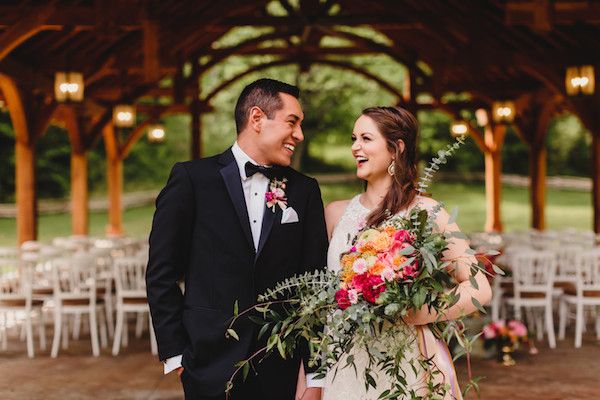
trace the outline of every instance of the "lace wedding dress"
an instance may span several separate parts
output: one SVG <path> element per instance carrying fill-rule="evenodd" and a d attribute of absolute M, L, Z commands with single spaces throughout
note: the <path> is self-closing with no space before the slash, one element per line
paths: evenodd
<path fill-rule="evenodd" d="M 435 338 L 431 331 L 425 326 L 404 326 L 395 326 L 390 332 L 403 337 L 392 337 L 384 332 L 379 340 L 374 346 L 385 349 L 393 346 L 393 342 L 398 340 L 409 344 L 409 350 L 403 365 L 408 388 L 412 389 L 420 396 L 426 396 L 427 373 L 423 368 L 419 368 L 419 361 L 432 357 L 437 369 L 442 373 L 437 375 L 436 381 L 442 381 L 450 386 L 450 390 L 444 399 L 462 399 L 456 378 L 452 359 L 444 342 Z M 384 390 L 390 389 L 391 384 L 390 377 L 380 370 L 373 369 L 372 375 L 375 379 L 377 388 L 366 389 L 364 371 L 368 364 L 368 354 L 363 346 L 355 346 L 351 352 L 354 358 L 355 370 L 352 366 L 341 368 L 346 364 L 346 360 L 343 356 L 337 370 L 333 369 L 328 373 L 324 390 L 323 400 L 376 400 Z M 358 194 L 349 203 L 345 211 L 333 232 L 328 252 L 328 268 L 334 271 L 340 271 L 340 255 L 349 249 L 355 236 L 364 225 L 370 210 L 361 205 Z M 416 375 L 410 364 L 416 367 Z"/>

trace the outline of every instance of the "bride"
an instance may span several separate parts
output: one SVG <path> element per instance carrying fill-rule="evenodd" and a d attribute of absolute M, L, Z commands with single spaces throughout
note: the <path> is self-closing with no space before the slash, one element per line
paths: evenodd
<path fill-rule="evenodd" d="M 415 206 L 429 210 L 435 209 L 437 202 L 431 198 L 418 195 L 415 185 L 417 174 L 416 151 L 418 123 L 413 115 L 405 109 L 390 107 L 375 107 L 364 110 L 355 123 L 352 135 L 352 153 L 356 161 L 357 176 L 366 182 L 365 192 L 347 200 L 333 202 L 326 207 L 325 215 L 330 242 L 328 253 L 328 268 L 338 272 L 340 268 L 340 255 L 351 247 L 351 242 L 359 230 L 366 225 L 377 226 L 393 215 L 402 215 Z M 401 333 L 410 344 L 409 359 L 403 361 L 408 390 L 420 397 L 427 396 L 428 375 L 424 369 L 412 368 L 424 364 L 412 361 L 431 359 L 435 369 L 442 373 L 431 374 L 432 378 L 448 388 L 445 399 L 462 399 L 452 359 L 445 342 L 435 337 L 426 325 L 436 320 L 437 316 L 425 307 L 409 313 L 404 319 L 406 326 L 392 331 Z M 459 301 L 450 307 L 441 319 L 455 319 L 471 313 L 476 309 L 471 300 L 475 298 L 482 304 L 488 303 L 491 297 L 491 290 L 487 280 L 480 271 L 475 277 L 478 289 L 470 284 L 470 265 L 476 262 L 475 258 L 467 252 L 469 245 L 464 239 L 451 238 L 444 259 L 451 262 L 452 273 L 459 285 Z M 389 378 L 382 372 L 375 374 L 377 389 L 366 390 L 363 372 L 368 363 L 368 356 L 363 347 L 356 346 L 352 351 L 358 375 L 352 367 L 338 369 L 337 373 L 330 372 L 324 381 L 323 400 L 366 400 L 377 399 L 380 393 L 390 387 Z M 446 231 L 459 231 L 458 225 L 450 222 L 449 214 L 442 208 L 436 215 L 437 230 Z M 303 392 L 304 376 L 301 368 L 299 380 L 298 399 Z M 339 364 L 345 365 L 344 357 Z"/>

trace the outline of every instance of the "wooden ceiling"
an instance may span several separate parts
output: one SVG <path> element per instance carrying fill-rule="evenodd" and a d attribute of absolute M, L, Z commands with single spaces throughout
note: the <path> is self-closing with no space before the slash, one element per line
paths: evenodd
<path fill-rule="evenodd" d="M 99 124 L 106 123 L 112 105 L 124 101 L 134 101 L 142 96 L 171 96 L 174 106 L 188 103 L 197 90 L 197 76 L 209 67 L 233 54 L 269 54 L 277 57 L 276 65 L 297 64 L 306 69 L 313 63 L 321 62 L 358 70 L 363 70 L 343 57 L 347 55 L 384 53 L 405 65 L 410 72 L 412 96 L 425 91 L 439 101 L 446 92 L 469 92 L 476 100 L 488 103 L 495 99 L 516 98 L 525 94 L 545 92 L 562 97 L 565 67 L 575 64 L 600 64 L 600 1 L 564 0 L 525 0 L 519 1 L 485 0 L 280 0 L 273 1 L 241 0 L 199 1 L 195 0 L 53 0 L 31 0 L 27 1 L 3 1 L 0 5 L 0 72 L 13 78 L 24 92 L 46 105 L 53 104 L 53 78 L 55 70 L 82 70 L 85 80 L 85 101 L 81 112 L 90 122 L 90 134 L 100 132 Z M 215 41 L 237 26 L 272 27 L 270 32 L 231 47 L 215 47 Z M 379 32 L 385 40 L 369 38 L 343 28 L 367 25 Z M 338 37 L 348 44 L 332 47 L 322 47 L 323 37 Z M 174 87 L 159 87 L 158 82 L 169 76 L 173 77 Z M 192 75 L 185 77 L 182 71 L 185 63 L 192 63 Z M 265 45 L 267 40 L 282 39 L 281 44 L 274 46 Z M 372 77 L 385 86 L 385 77 Z"/>

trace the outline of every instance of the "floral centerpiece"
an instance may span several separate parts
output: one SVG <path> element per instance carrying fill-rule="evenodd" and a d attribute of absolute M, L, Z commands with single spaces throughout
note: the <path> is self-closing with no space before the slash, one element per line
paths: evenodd
<path fill-rule="evenodd" d="M 521 343 L 528 343 L 528 331 L 525 325 L 521 321 L 515 320 L 500 320 L 493 321 L 484 326 L 482 332 L 482 336 L 485 341 L 485 347 L 488 348 L 494 345 L 497 347 L 498 360 L 507 366 L 514 365 L 515 361 L 510 354 Z"/>
<path fill-rule="evenodd" d="M 234 378 L 239 372 L 245 377 L 249 372 L 254 361 L 275 351 L 284 358 L 293 356 L 299 343 L 307 342 L 310 352 L 309 365 L 318 367 L 316 377 L 325 377 L 328 371 L 351 367 L 356 370 L 353 349 L 362 346 L 368 353 L 368 366 L 356 373 L 364 377 L 365 385 L 381 391 L 381 398 L 396 399 L 416 394 L 409 392 L 406 382 L 409 340 L 395 340 L 404 336 L 398 333 L 406 329 L 403 319 L 411 310 L 420 309 L 424 306 L 437 313 L 439 320 L 429 326 L 436 337 L 449 341 L 455 337 L 468 354 L 476 337 L 467 338 L 461 320 L 442 321 L 445 311 L 458 301 L 457 284 L 452 275 L 452 260 L 445 259 L 443 255 L 451 239 L 457 237 L 464 239 L 465 235 L 459 232 L 439 232 L 435 225 L 435 218 L 442 204 L 431 210 L 414 207 L 405 215 L 390 216 L 381 226 L 365 226 L 351 241 L 348 251 L 342 254 L 340 273 L 319 270 L 287 279 L 258 297 L 258 305 L 239 313 L 235 304 L 233 319 L 227 330 L 228 336 L 236 338 L 235 323 L 240 317 L 247 316 L 260 325 L 259 338 L 266 336 L 266 345 L 246 360 L 240 362 L 232 378 L 228 383 L 227 391 L 231 390 Z M 450 388 L 442 383 L 436 383 L 435 376 L 441 373 L 431 359 L 416 360 L 410 366 L 413 370 L 420 368 L 427 372 L 429 396 L 442 398 Z M 462 138 L 445 152 L 441 152 L 426 171 L 425 180 L 430 179 L 431 175 L 462 142 Z M 373 374 L 375 370 L 383 371 L 391 384 L 386 388 L 377 388 Z M 472 277 L 480 271 L 487 273 L 482 263 L 471 264 Z M 472 302 L 481 312 L 485 312 L 481 304 L 473 297 Z M 471 284 L 477 289 L 477 282 L 471 277 Z M 477 389 L 476 378 L 469 383 Z M 427 187 L 421 182 L 420 189 Z"/>

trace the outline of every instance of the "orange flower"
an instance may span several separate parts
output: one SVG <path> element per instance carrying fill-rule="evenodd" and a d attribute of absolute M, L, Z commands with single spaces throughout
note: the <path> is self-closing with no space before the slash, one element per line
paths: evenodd
<path fill-rule="evenodd" d="M 369 268 L 368 272 L 373 275 L 380 275 L 383 271 L 385 269 L 385 265 L 382 262 L 378 261 L 370 268 Z"/>
<path fill-rule="evenodd" d="M 375 254 L 376 252 L 376 251 L 372 242 L 365 242 L 360 245 L 359 251 L 364 254 L 365 253 L 371 253 Z"/>
<path fill-rule="evenodd" d="M 358 254 L 356 253 L 351 253 L 349 254 L 345 254 L 341 259 L 341 265 L 345 268 L 351 268 L 354 263 L 354 261 L 358 258 Z"/>
<path fill-rule="evenodd" d="M 382 252 L 386 250 L 391 246 L 392 242 L 392 241 L 391 237 L 386 234 L 381 234 L 373 240 L 373 245 L 374 249 L 378 252 Z"/>
<path fill-rule="evenodd" d="M 345 284 L 350 284 L 355 275 L 356 275 L 352 269 L 351 267 L 349 268 L 345 268 L 342 270 L 341 279 Z"/>

